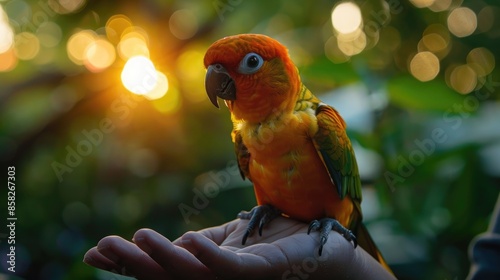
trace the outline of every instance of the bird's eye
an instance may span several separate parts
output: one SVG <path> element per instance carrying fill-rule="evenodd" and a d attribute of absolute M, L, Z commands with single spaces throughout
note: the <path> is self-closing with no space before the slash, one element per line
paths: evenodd
<path fill-rule="evenodd" d="M 241 61 L 239 66 L 238 71 L 239 72 L 243 74 L 252 74 L 258 71 L 262 66 L 264 62 L 263 58 L 259 55 L 255 53 L 249 53 L 245 55 L 245 56 Z"/>

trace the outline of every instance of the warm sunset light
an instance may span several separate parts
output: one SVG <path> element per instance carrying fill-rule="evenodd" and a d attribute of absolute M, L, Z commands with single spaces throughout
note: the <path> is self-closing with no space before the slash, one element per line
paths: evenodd
<path fill-rule="evenodd" d="M 120 57 L 124 60 L 126 60 L 134 56 L 142 56 L 149 57 L 149 51 L 148 46 L 146 40 L 143 35 L 137 32 L 130 32 L 124 35 L 123 35 L 117 47 L 118 53 Z"/>
<path fill-rule="evenodd" d="M 324 263 L 341 241 L 348 254 L 336 254 L 335 260 L 343 264 L 342 275 L 399 279 L 480 279 L 491 258 L 475 258 L 491 248 L 485 246 L 500 210 L 498 186 L 500 169 L 500 0 L 345 0 L 323 1 L 258 0 L 163 0 L 129 1 L 51 0 L 0 0 L 0 160 L 3 164 L 2 229 L 0 233 L 0 279 L 143 279 L 158 274 L 183 279 L 209 271 L 194 255 L 176 254 L 170 240 L 192 240 L 187 231 L 197 230 L 212 234 L 212 250 L 229 246 L 259 253 L 240 255 L 245 258 L 284 256 L 271 260 L 280 271 L 266 269 L 241 275 L 250 262 L 226 259 L 233 267 L 220 273 L 208 273 L 232 280 L 259 275 L 258 279 L 311 279 L 313 274 L 335 275 L 337 268 Z M 265 224 L 262 235 L 245 231 L 249 221 L 242 221 L 261 210 L 265 214 L 285 216 Z M 273 240 L 290 250 L 268 250 Z M 155 259 L 143 259 L 150 246 L 154 246 Z M 332 239 L 322 246 L 323 258 L 317 258 L 326 233 Z M 159 241 L 168 246 L 158 246 L 148 241 Z M 234 215 L 243 209 L 248 215 Z"/>
<path fill-rule="evenodd" d="M 142 95 L 146 94 L 154 89 L 157 85 L 159 79 L 158 74 L 151 60 L 143 56 L 134 56 L 127 61 L 123 69 L 121 74 L 121 78 L 122 82 L 126 89 L 130 91 L 135 94 Z"/>
<path fill-rule="evenodd" d="M 85 65 L 90 71 L 94 72 L 98 72 L 103 70 L 110 66 L 116 59 L 116 55 L 114 46 L 105 39 L 104 38 L 100 38 L 91 43 L 86 50 L 85 54 L 86 58 L 86 62 Z"/>
<path fill-rule="evenodd" d="M 89 46 L 95 41 L 97 36 L 94 31 L 88 30 L 82 30 L 72 35 L 69 39 L 67 43 L 67 50 L 68 56 L 72 62 L 78 65 L 83 65 L 86 58 L 86 51 Z"/>
<path fill-rule="evenodd" d="M 13 44 L 14 38 L 14 34 L 12 29 L 9 25 L 7 21 L 0 21 L 0 53 L 6 52 L 6 51 L 10 49 Z M 0 9 L 0 13 L 2 12 Z"/>
<path fill-rule="evenodd" d="M 168 80 L 165 74 L 161 73 L 162 72 L 157 71 L 157 80 L 155 85 L 153 89 L 144 94 L 145 97 L 151 100 L 153 100 L 158 99 L 162 97 L 167 93 L 169 85 L 168 84 Z"/>
<path fill-rule="evenodd" d="M 119 42 L 122 35 L 124 31 L 128 28 L 132 26 L 132 24 L 130 20 L 127 16 L 120 14 L 116 15 L 114 15 L 108 19 L 107 23 L 106 24 L 106 34 L 110 42 L 116 44 Z"/>

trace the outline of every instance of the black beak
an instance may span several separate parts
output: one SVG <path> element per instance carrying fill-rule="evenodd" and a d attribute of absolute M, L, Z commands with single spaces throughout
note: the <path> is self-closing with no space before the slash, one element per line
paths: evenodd
<path fill-rule="evenodd" d="M 219 108 L 217 97 L 227 100 L 236 100 L 236 90 L 235 86 L 234 81 L 223 66 L 219 64 L 213 64 L 208 67 L 207 70 L 205 82 L 205 86 L 207 94 L 213 105 Z"/>

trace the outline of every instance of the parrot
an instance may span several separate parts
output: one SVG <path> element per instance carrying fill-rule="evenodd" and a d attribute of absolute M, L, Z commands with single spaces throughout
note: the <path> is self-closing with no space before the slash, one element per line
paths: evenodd
<path fill-rule="evenodd" d="M 320 237 L 319 255 L 332 229 L 340 233 L 356 248 L 358 244 L 392 273 L 389 267 L 362 222 L 361 201 L 362 197 L 360 176 L 353 148 L 346 132 L 346 124 L 335 108 L 321 102 L 302 82 L 297 68 L 289 56 L 287 48 L 275 39 L 261 34 L 239 34 L 218 39 L 207 50 L 203 61 L 206 69 L 205 88 L 209 99 L 214 106 L 219 108 L 218 98 L 222 99 L 229 109 L 233 126 L 231 135 L 241 176 L 250 180 L 253 184 L 257 205 L 250 211 L 243 211 L 238 214 L 239 219 L 249 219 L 247 229 L 242 238 L 243 245 L 257 226 L 261 236 L 263 227 L 276 217 L 282 216 L 309 223 L 308 234 L 312 231 L 319 231 Z"/>

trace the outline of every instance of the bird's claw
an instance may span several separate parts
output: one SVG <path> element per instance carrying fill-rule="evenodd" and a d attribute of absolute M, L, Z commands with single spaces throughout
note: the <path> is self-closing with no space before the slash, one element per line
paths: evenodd
<path fill-rule="evenodd" d="M 321 255 L 324 244 L 327 242 L 330 231 L 334 230 L 344 236 L 348 241 L 353 243 L 355 249 L 357 246 L 357 241 L 356 237 L 352 232 L 352 231 L 346 228 L 342 225 L 335 219 L 331 218 L 324 218 L 320 220 L 313 220 L 310 224 L 308 230 L 309 235 L 312 230 L 316 230 L 320 231 L 320 240 L 319 255 Z"/>
<path fill-rule="evenodd" d="M 281 211 L 274 207 L 270 205 L 260 205 L 255 207 L 250 211 L 241 211 L 237 217 L 241 219 L 246 219 L 250 220 L 248 224 L 244 235 L 242 239 L 242 245 L 245 245 L 247 238 L 252 234 L 258 221 L 258 228 L 259 236 L 262 236 L 262 231 L 264 226 L 276 217 L 281 215 Z"/>

